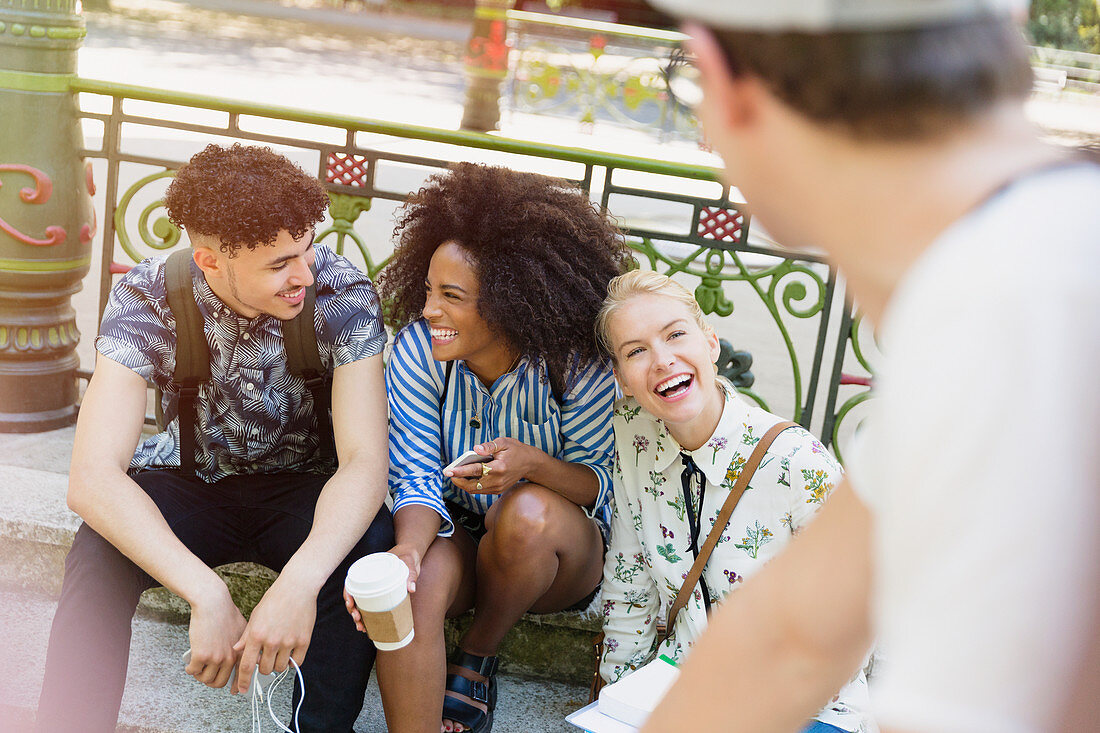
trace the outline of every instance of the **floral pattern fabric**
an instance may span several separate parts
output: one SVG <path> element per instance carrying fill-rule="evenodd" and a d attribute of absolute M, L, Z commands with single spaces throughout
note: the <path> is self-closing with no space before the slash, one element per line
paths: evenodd
<path fill-rule="evenodd" d="M 700 585 L 677 616 L 675 632 L 659 650 L 656 625 L 662 611 L 672 604 L 694 561 L 690 545 L 690 528 L 682 491 L 681 448 L 661 421 L 643 411 L 633 398 L 618 400 L 614 418 L 616 454 L 612 500 L 612 540 L 606 556 L 602 597 L 605 643 L 600 671 L 605 680 L 615 681 L 661 653 L 680 660 L 706 627 L 707 617 Z M 776 438 L 759 465 L 702 573 L 715 605 L 772 558 L 810 521 L 840 479 L 841 467 L 813 436 L 801 428 L 789 428 Z M 703 473 L 707 484 L 701 511 L 700 546 L 710 531 L 733 485 L 762 435 L 782 419 L 745 402 L 727 382 L 721 382 L 726 395 L 722 416 L 712 439 L 694 451 L 685 451 Z M 859 730 L 868 707 L 866 681 L 861 671 L 819 714 L 816 719 L 850 731 Z M 692 505 L 698 508 L 699 488 L 693 481 Z"/>

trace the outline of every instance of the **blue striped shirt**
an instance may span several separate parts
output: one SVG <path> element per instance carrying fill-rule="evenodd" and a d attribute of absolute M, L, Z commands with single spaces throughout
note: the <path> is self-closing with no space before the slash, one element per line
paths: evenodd
<path fill-rule="evenodd" d="M 497 495 L 473 495 L 456 488 L 442 473 L 442 467 L 475 445 L 501 436 L 514 438 L 564 461 L 586 465 L 596 473 L 599 487 L 596 501 L 584 511 L 598 522 L 606 538 L 610 521 L 611 471 L 614 443 L 612 416 L 615 386 L 611 369 L 603 363 L 584 364 L 569 375 L 561 403 L 554 397 L 544 363 L 523 357 L 512 371 L 500 377 L 488 390 L 462 361 L 455 362 L 441 419 L 440 400 L 443 394 L 446 363 L 432 359 L 429 328 L 422 319 L 400 330 L 385 373 L 390 410 L 389 483 L 394 499 L 394 514 L 406 505 L 422 505 L 434 509 L 442 519 L 439 536 L 450 536 L 455 530 L 445 507 L 445 499 L 478 514 L 486 513 Z M 471 417 L 478 416 L 480 427 L 471 427 Z"/>

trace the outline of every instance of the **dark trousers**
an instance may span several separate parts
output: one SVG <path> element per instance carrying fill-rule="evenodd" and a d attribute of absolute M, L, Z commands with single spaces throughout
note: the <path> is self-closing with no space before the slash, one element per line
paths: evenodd
<path fill-rule="evenodd" d="M 52 627 L 38 712 L 38 731 L 104 733 L 115 730 L 126 675 L 131 635 L 131 621 L 142 592 L 158 583 L 85 524 L 80 526 L 67 559 L 61 596 Z M 146 471 L 133 478 L 155 502 L 173 532 L 189 550 L 211 567 L 238 561 L 250 561 L 280 571 L 305 540 L 311 528 L 317 498 L 328 476 L 308 474 L 240 475 L 209 484 L 197 478 L 185 478 L 175 471 Z M 299 717 L 301 733 L 326 732 L 348 733 L 360 711 L 376 651 L 368 637 L 356 630 L 342 600 L 343 581 L 350 564 L 365 554 L 389 550 L 394 544 L 392 517 L 383 504 L 366 533 L 325 583 L 318 597 L 317 619 L 302 671 L 307 692 Z M 164 661 L 178 666 L 184 680 L 182 659 Z"/>

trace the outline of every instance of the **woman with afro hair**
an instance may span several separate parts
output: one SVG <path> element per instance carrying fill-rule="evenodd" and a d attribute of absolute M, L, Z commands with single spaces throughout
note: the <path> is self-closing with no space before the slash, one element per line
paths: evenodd
<path fill-rule="evenodd" d="M 464 163 L 432 179 L 408 201 L 397 221 L 394 258 L 379 278 L 379 288 L 397 334 L 386 374 L 390 411 L 390 486 L 394 499 L 395 546 L 391 551 L 408 564 L 415 633 L 407 647 L 378 653 L 378 677 L 390 731 L 490 731 L 497 694 L 496 653 L 503 637 L 525 612 L 543 613 L 587 607 L 597 592 L 608 534 L 613 442 L 611 420 L 615 390 L 611 368 L 598 351 L 593 327 L 609 282 L 632 262 L 619 230 L 583 193 L 564 181 L 502 168 Z M 443 619 L 474 609 L 473 621 L 448 664 L 445 654 Z M 450 463 L 471 449 L 483 461 L 445 470 Z M 353 601 L 347 607 L 362 629 Z"/>

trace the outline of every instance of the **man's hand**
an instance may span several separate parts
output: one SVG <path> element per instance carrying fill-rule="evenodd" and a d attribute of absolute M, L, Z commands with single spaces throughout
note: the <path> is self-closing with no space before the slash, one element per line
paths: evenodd
<path fill-rule="evenodd" d="M 291 658 L 300 666 L 305 658 L 316 620 L 317 594 L 295 583 L 284 571 L 263 597 L 254 610 L 243 633 L 233 648 L 240 656 L 237 675 L 231 693 L 247 693 L 257 664 L 262 675 L 285 671 Z"/>
<path fill-rule="evenodd" d="M 499 437 L 485 443 L 474 446 L 473 450 L 482 455 L 492 455 L 494 460 L 484 463 L 461 466 L 446 473 L 457 487 L 469 493 L 480 494 L 502 494 L 521 480 L 527 478 L 538 456 L 543 451 L 509 437 Z M 485 474 L 485 467 L 489 472 Z"/>
<path fill-rule="evenodd" d="M 238 654 L 233 645 L 246 627 L 246 621 L 231 599 L 227 588 L 223 584 L 220 593 L 208 602 L 202 602 L 192 605 L 189 635 L 191 646 L 191 658 L 184 671 L 211 688 L 222 688 L 227 683 L 238 660 Z"/>

